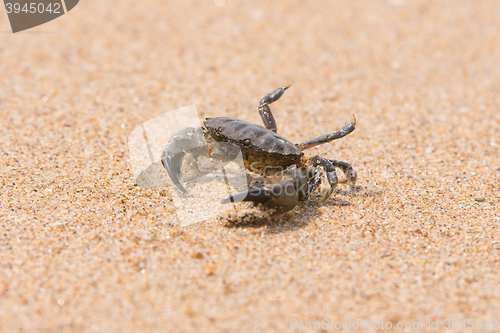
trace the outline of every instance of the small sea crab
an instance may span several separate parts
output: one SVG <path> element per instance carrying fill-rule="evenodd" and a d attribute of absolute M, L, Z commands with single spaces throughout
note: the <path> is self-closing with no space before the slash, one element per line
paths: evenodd
<path fill-rule="evenodd" d="M 306 158 L 303 151 L 343 137 L 354 131 L 356 122 L 354 114 L 351 121 L 339 130 L 302 143 L 296 144 L 277 134 L 277 125 L 269 105 L 278 100 L 292 84 L 276 89 L 261 99 L 258 109 L 265 127 L 241 120 L 223 117 L 208 118 L 203 122 L 204 126 L 199 128 L 188 127 L 176 133 L 172 136 L 162 154 L 161 161 L 170 178 L 177 188 L 184 193 L 188 192 L 179 181 L 183 157 L 190 152 L 194 158 L 194 166 L 196 167 L 196 156 L 201 155 L 210 156 L 215 159 L 223 161 L 229 161 L 234 157 L 232 151 L 218 148 L 211 150 L 211 143 L 230 143 L 237 146 L 241 152 L 245 166 L 250 171 L 262 174 L 268 179 L 276 180 L 263 187 L 236 194 L 222 199 L 222 204 L 237 201 L 248 201 L 263 208 L 272 210 L 276 213 L 282 213 L 293 209 L 298 203 L 309 199 L 312 192 L 318 188 L 321 182 L 323 170 L 326 174 L 330 187 L 323 199 L 323 202 L 327 200 L 339 182 L 336 173 L 336 167 L 342 170 L 349 185 L 355 185 L 357 177 L 356 171 L 346 162 L 330 159 L 317 155 Z"/>

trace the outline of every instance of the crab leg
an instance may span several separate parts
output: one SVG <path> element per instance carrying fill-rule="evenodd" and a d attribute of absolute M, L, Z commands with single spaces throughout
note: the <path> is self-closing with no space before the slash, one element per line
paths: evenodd
<path fill-rule="evenodd" d="M 338 180 L 334 164 L 329 160 L 325 158 L 319 156 L 320 162 L 327 175 L 327 179 L 330 185 L 330 189 L 329 189 L 324 197 L 323 196 L 322 202 L 325 202 L 331 195 L 338 184 Z"/>
<path fill-rule="evenodd" d="M 310 198 L 311 193 L 312 193 L 318 188 L 321 183 L 322 177 L 322 171 L 320 167 L 315 167 L 309 170 L 309 175 L 310 181 L 309 181 L 306 193 L 304 200 L 306 200 Z"/>
<path fill-rule="evenodd" d="M 276 133 L 277 131 L 277 127 L 276 122 L 272 113 L 268 105 L 276 101 L 283 95 L 284 91 L 288 89 L 293 83 L 288 85 L 280 88 L 275 89 L 274 91 L 263 97 L 258 108 L 261 117 L 266 128 L 267 129 L 272 131 Z"/>
<path fill-rule="evenodd" d="M 309 149 L 322 144 L 327 143 L 332 141 L 343 137 L 354 131 L 356 122 L 356 118 L 354 114 L 351 122 L 345 125 L 339 130 L 332 133 L 323 135 L 316 138 L 303 143 L 295 145 L 302 151 Z"/>

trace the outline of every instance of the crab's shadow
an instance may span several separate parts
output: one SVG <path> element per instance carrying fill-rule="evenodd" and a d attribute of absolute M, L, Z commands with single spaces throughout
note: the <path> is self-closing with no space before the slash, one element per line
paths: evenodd
<path fill-rule="evenodd" d="M 341 189 L 337 189 L 326 202 L 322 202 L 323 195 L 317 194 L 310 200 L 301 204 L 290 212 L 273 215 L 259 214 L 252 210 L 248 209 L 248 214 L 244 211 L 240 216 L 234 217 L 225 217 L 220 219 L 225 223 L 225 227 L 234 229 L 243 228 L 265 229 L 265 233 L 276 234 L 285 232 L 298 230 L 305 227 L 314 219 L 323 214 L 319 207 L 344 207 L 354 204 L 348 200 L 353 197 L 375 197 L 383 195 L 384 191 L 375 191 L 366 187 L 356 186 L 348 190 Z"/>
<path fill-rule="evenodd" d="M 292 211 L 280 214 L 269 215 L 262 212 L 256 212 L 252 209 L 248 209 L 247 211 L 242 211 L 237 217 L 225 217 L 220 219 L 225 223 L 225 228 L 238 229 L 244 229 L 248 228 L 259 229 L 263 229 L 266 233 L 275 234 L 297 230 L 303 228 L 309 224 L 311 219 L 312 219 L 322 214 L 321 213 L 316 205 L 309 205 L 303 204 Z"/>
<path fill-rule="evenodd" d="M 324 213 L 318 208 L 326 206 L 335 206 L 337 207 L 351 205 L 348 201 L 337 198 L 330 199 L 327 203 L 322 203 L 320 195 L 307 202 L 301 204 L 293 210 L 287 213 L 271 215 L 263 213 L 261 214 L 249 209 L 247 212 L 243 211 L 238 217 L 224 217 L 220 219 L 224 224 L 226 228 L 230 228 L 234 229 L 245 228 L 264 229 L 266 233 L 275 234 L 302 229 L 308 225 L 310 222 Z"/>

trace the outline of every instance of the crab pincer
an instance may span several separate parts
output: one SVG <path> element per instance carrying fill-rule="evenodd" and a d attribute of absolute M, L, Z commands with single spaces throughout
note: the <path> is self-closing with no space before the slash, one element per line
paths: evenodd
<path fill-rule="evenodd" d="M 267 184 L 264 188 L 252 189 L 248 191 L 229 196 L 225 198 L 221 199 L 221 203 L 240 202 L 242 201 L 251 202 L 255 205 L 267 210 L 272 210 L 276 213 L 283 213 L 291 210 L 301 201 L 303 201 L 307 191 L 308 186 L 306 177 L 302 169 L 293 169 L 286 172 L 284 176 L 288 179 L 275 183 Z"/>

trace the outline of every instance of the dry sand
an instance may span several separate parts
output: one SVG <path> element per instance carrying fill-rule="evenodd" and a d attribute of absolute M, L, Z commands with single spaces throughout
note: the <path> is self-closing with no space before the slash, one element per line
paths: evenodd
<path fill-rule="evenodd" d="M 290 320 L 306 323 L 325 319 L 338 322 L 360 319 L 394 324 L 418 320 L 428 332 L 428 322 L 439 320 L 439 331 L 444 331 L 444 319 L 500 319 L 499 233 L 500 119 L 500 7 L 497 1 L 262 1 L 83 1 L 67 15 L 23 33 L 11 34 L 6 13 L 0 9 L 0 221 L 0 330 L 6 332 L 170 332 L 279 332 L 291 330 Z M 349 194 L 342 185 L 324 205 L 318 196 L 280 218 L 230 227 L 215 218 L 185 229 L 177 224 L 169 192 L 136 188 L 128 161 L 127 136 L 138 125 L 167 111 L 195 103 L 202 117 L 230 116 L 261 124 L 256 105 L 266 93 L 293 80 L 295 84 L 273 107 L 280 133 L 296 143 L 342 127 L 355 112 L 359 122 L 356 131 L 342 140 L 313 149 L 309 152 L 350 162 L 358 171 L 358 191 Z"/>

